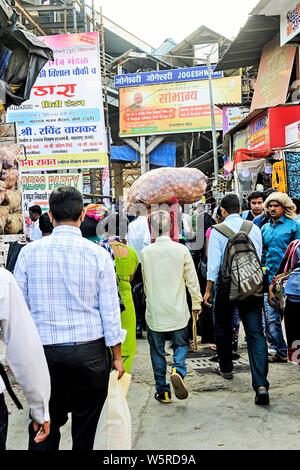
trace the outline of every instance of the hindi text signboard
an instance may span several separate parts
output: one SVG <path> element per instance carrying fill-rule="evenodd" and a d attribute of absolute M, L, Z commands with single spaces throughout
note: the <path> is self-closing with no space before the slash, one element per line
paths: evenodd
<path fill-rule="evenodd" d="M 54 50 L 54 61 L 49 61 L 41 71 L 31 93 L 30 100 L 19 107 L 11 107 L 8 113 L 8 121 L 17 122 L 19 142 L 26 147 L 27 160 L 20 163 L 20 168 L 27 171 L 33 169 L 46 170 L 80 168 L 97 168 L 107 166 L 107 144 L 103 111 L 99 42 L 99 33 L 92 33 L 47 36 L 42 38 L 43 42 Z"/>
<path fill-rule="evenodd" d="M 124 88 L 119 89 L 120 113 L 120 137 L 179 133 L 211 130 L 211 118 L 208 80 L 187 82 Z M 213 95 L 215 104 L 241 103 L 241 76 L 213 80 Z M 222 111 L 215 106 L 216 129 L 222 129 L 223 123 Z"/>

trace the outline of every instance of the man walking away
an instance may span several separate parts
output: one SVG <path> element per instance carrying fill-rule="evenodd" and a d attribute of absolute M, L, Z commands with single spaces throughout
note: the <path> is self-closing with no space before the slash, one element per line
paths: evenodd
<path fill-rule="evenodd" d="M 151 214 L 149 221 L 150 230 L 157 229 L 152 238 L 156 241 L 151 245 L 145 247 L 141 253 L 141 260 L 146 298 L 146 318 L 148 339 L 156 389 L 155 398 L 162 403 L 171 403 L 170 385 L 166 382 L 166 371 L 167 367 L 165 355 L 165 347 L 166 333 L 170 333 L 173 349 L 173 365 L 170 379 L 175 392 L 175 396 L 179 399 L 187 399 L 188 393 L 184 381 L 187 372 L 185 361 L 188 351 L 188 323 L 190 315 L 186 297 L 186 286 L 191 294 L 193 315 L 200 315 L 202 298 L 194 264 L 188 248 L 171 240 L 170 235 L 170 214 L 166 211 L 158 211 Z"/>
<path fill-rule="evenodd" d="M 58 450 L 60 439 L 60 428 L 68 421 L 68 412 L 72 413 L 72 428 L 73 450 L 92 450 L 97 423 L 107 394 L 110 367 L 107 352 L 107 346 L 112 348 L 114 368 L 119 370 L 119 379 L 124 372 L 121 356 L 121 344 L 125 337 L 125 331 L 121 329 L 119 302 L 114 267 L 110 255 L 95 244 L 82 238 L 79 226 L 84 218 L 83 201 L 81 193 L 73 187 L 63 187 L 51 193 L 49 201 L 50 209 L 49 215 L 54 227 L 53 233 L 25 247 L 21 252 L 15 268 L 14 274 L 23 292 L 43 343 L 51 379 L 51 393 L 50 404 L 51 432 L 43 446 L 43 450 Z M 38 450 L 33 438 L 35 434 L 31 426 L 29 450 Z"/>
<path fill-rule="evenodd" d="M 262 287 L 262 274 L 258 258 L 256 263 L 258 268 L 255 270 L 255 257 L 261 258 L 262 248 L 262 240 L 259 228 L 248 221 L 243 221 L 239 215 L 240 205 L 238 197 L 231 193 L 221 200 L 221 211 L 225 220 L 223 224 L 213 227 L 209 243 L 208 254 L 208 263 L 207 286 L 204 300 L 208 306 L 211 306 L 212 289 L 216 284 L 215 311 L 215 324 L 217 351 L 219 358 L 219 364 L 213 364 L 213 370 L 224 378 L 233 379 L 232 344 L 232 316 L 236 306 L 239 311 L 239 316 L 243 323 L 246 336 L 253 388 L 256 393 L 254 402 L 258 405 L 265 405 L 269 403 L 269 396 L 268 392 L 269 384 L 267 380 L 268 366 L 267 346 L 262 327 L 262 298 L 259 291 Z M 248 242 L 243 243 L 249 247 L 248 253 L 245 253 L 245 260 L 249 255 L 253 262 L 249 271 L 250 264 L 247 260 L 244 267 L 232 264 L 229 276 L 233 274 L 232 269 L 236 269 L 238 273 L 239 292 L 238 293 L 242 294 L 244 288 L 252 285 L 254 290 L 257 278 L 257 295 L 250 292 L 248 297 L 244 301 L 241 295 L 241 300 L 233 300 L 231 289 L 224 285 L 224 279 L 222 271 L 222 267 L 227 246 L 229 242 L 232 247 L 238 250 L 238 244 L 235 248 L 231 242 L 235 234 L 239 233 L 245 228 L 244 236 L 248 233 Z M 224 231 L 229 232 L 226 236 Z"/>
<path fill-rule="evenodd" d="M 48 435 L 50 428 L 48 404 L 50 397 L 50 378 L 45 356 L 39 336 L 22 294 L 12 274 L 0 267 L 0 328 L 6 348 L 6 359 L 23 391 L 28 401 L 30 409 L 30 416 L 33 421 L 31 425 L 36 433 L 35 442 L 38 448 Z M 0 363 L 0 449 L 5 451 L 8 421 L 8 411 L 4 399 L 4 393 L 5 387 L 19 408 L 23 407 L 16 398 L 10 386 L 3 366 Z"/>

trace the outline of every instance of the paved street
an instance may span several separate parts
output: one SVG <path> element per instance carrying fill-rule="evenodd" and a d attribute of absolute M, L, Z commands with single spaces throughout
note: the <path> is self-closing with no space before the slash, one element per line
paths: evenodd
<path fill-rule="evenodd" d="M 149 356 L 148 344 L 146 340 L 138 340 L 138 355 L 136 360 L 128 399 L 132 415 L 133 439 L 133 449 L 156 450 L 251 449 L 299 449 L 300 425 L 299 421 L 300 409 L 299 395 L 300 375 L 300 367 L 290 364 L 270 364 L 269 379 L 271 383 L 270 393 L 271 403 L 269 407 L 259 407 L 254 404 L 254 393 L 251 388 L 249 372 L 237 372 L 231 382 L 209 372 L 200 374 L 189 368 L 187 382 L 190 393 L 188 400 L 180 401 L 173 396 L 173 404 L 162 405 L 153 398 L 154 392 L 152 371 Z M 8 397 L 7 402 L 11 411 L 8 441 L 8 449 L 26 449 L 27 443 L 28 410 L 17 411 Z M 63 428 L 61 449 L 70 449 L 70 423 Z M 242 361 L 245 365 L 247 359 L 246 350 L 241 348 Z M 206 360 L 202 358 L 201 363 L 205 365 Z M 192 360 L 187 360 L 190 366 Z"/>

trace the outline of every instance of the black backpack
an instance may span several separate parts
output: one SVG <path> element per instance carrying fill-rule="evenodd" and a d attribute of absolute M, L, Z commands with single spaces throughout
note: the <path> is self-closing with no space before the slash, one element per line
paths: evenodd
<path fill-rule="evenodd" d="M 254 245 L 248 235 L 253 225 L 251 221 L 244 221 L 239 232 L 235 233 L 225 224 L 217 224 L 213 228 L 228 238 L 228 242 L 225 250 L 223 263 L 220 271 L 221 279 L 221 283 L 226 286 L 230 301 L 243 301 L 251 297 L 261 297 L 263 294 L 263 274 L 261 264 Z"/>

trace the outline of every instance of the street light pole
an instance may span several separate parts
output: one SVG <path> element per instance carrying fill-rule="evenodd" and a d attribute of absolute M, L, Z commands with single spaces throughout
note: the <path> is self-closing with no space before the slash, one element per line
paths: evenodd
<path fill-rule="evenodd" d="M 216 180 L 219 171 L 218 158 L 217 144 L 216 131 L 215 116 L 215 112 L 213 96 L 212 81 L 211 66 L 210 59 L 210 55 L 208 55 L 207 58 L 208 77 L 209 81 L 209 85 L 210 107 L 211 114 L 212 134 L 213 149 L 214 165 L 214 174 Z"/>

